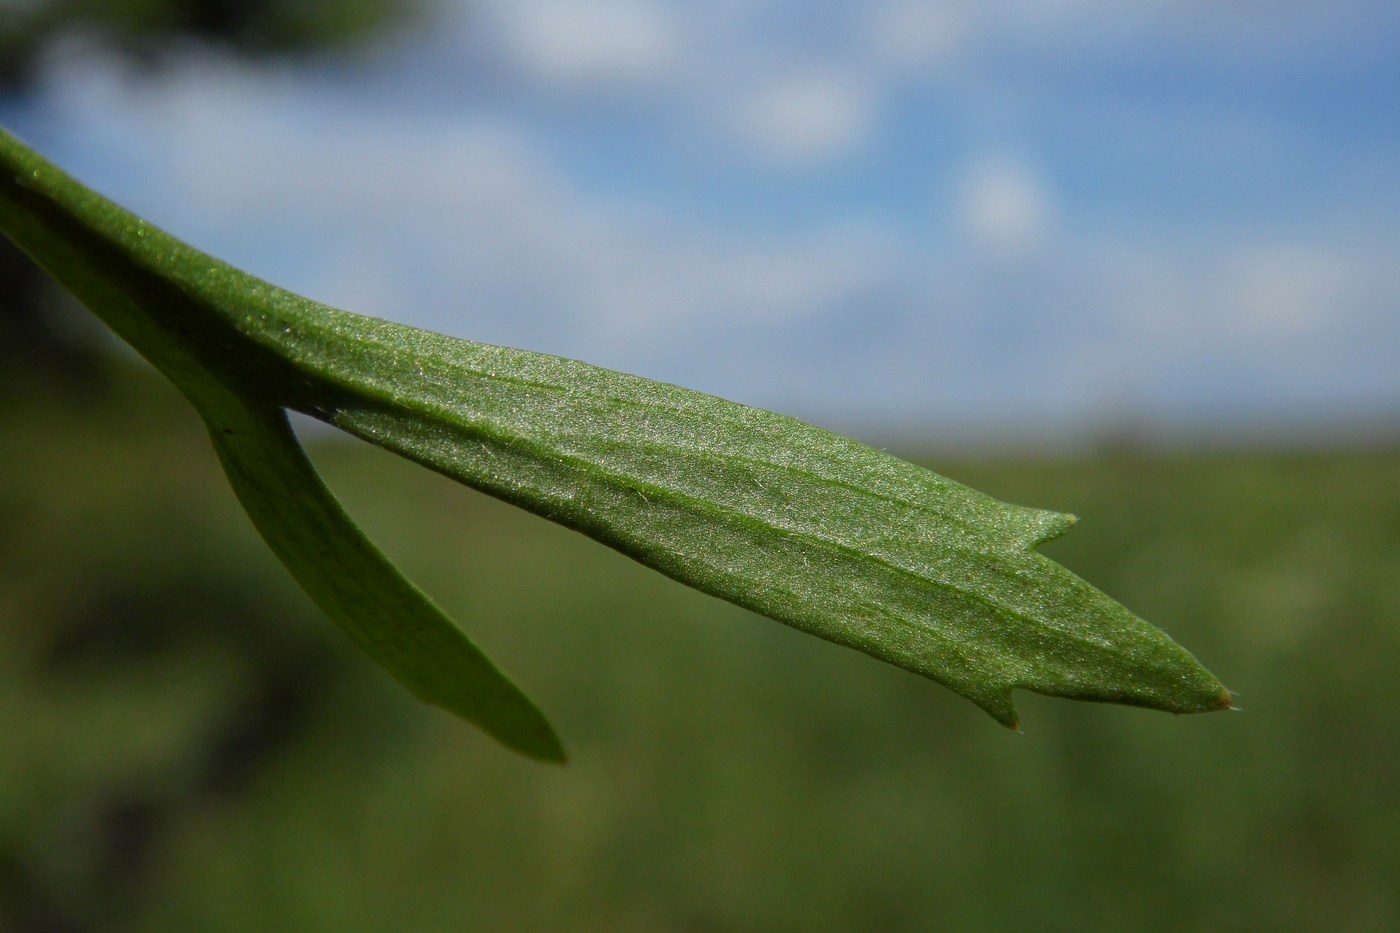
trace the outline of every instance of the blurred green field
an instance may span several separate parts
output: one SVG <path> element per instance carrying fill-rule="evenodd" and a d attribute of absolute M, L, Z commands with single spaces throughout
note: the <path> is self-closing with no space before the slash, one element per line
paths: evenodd
<path fill-rule="evenodd" d="M 297 591 L 240 514 L 192 413 L 149 377 L 117 373 L 111 393 L 78 401 L 39 392 L 4 397 L 0 425 L 0 930 L 993 930 L 1400 930 L 1400 451 L 1146 453 L 1125 448 L 1092 457 L 930 463 L 938 470 L 1007 500 L 1078 513 L 1081 526 L 1046 551 L 1179 638 L 1236 692 L 1243 712 L 1187 717 L 1018 695 L 1025 734 L 1008 733 L 966 701 L 933 684 L 687 590 L 598 545 L 366 447 L 322 439 L 314 449 L 329 481 L 373 536 L 545 707 L 573 758 L 565 769 L 532 764 L 407 695 L 362 657 Z"/>

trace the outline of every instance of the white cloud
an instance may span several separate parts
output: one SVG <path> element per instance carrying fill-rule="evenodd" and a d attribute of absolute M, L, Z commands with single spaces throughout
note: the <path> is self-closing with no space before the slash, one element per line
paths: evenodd
<path fill-rule="evenodd" d="M 652 0 L 592 0 L 583 3 L 572 0 L 528 0 L 497 5 L 492 12 L 502 23 L 505 41 L 518 66 L 528 75 L 559 86 L 653 84 L 678 68 L 681 51 L 680 32 L 671 10 Z"/>
<path fill-rule="evenodd" d="M 1220 295 L 1222 318 L 1240 337 L 1265 342 L 1305 338 L 1337 324 L 1355 307 L 1351 292 L 1358 275 L 1344 259 L 1327 249 L 1294 245 L 1247 250 L 1229 265 Z"/>
<path fill-rule="evenodd" d="M 1019 160 L 996 156 L 976 161 L 963 176 L 958 194 L 958 218 L 966 235 L 979 246 L 1001 253 L 1020 253 L 1036 246 L 1047 231 L 1052 219 L 1052 203 L 1044 182 L 1031 168 Z"/>
<path fill-rule="evenodd" d="M 651 340 L 663 332 L 692 333 L 697 329 L 763 329 L 800 326 L 804 318 L 821 315 L 850 297 L 884 282 L 895 272 L 891 237 L 877 228 L 834 226 L 799 235 L 782 237 L 738 236 L 731 233 L 671 229 L 658 238 L 641 229 L 628 230 L 619 241 L 629 259 L 624 263 L 599 262 L 596 248 L 581 248 L 578 267 L 589 270 L 589 288 L 579 290 L 592 297 L 591 321 L 608 324 L 603 338 L 622 345 L 640 337 Z"/>
<path fill-rule="evenodd" d="M 976 8 L 958 0 L 891 0 L 885 3 L 870 5 L 867 14 L 869 40 L 879 62 L 918 71 L 948 67 L 966 51 L 976 29 Z"/>
<path fill-rule="evenodd" d="M 860 75 L 831 69 L 810 69 L 783 73 L 747 89 L 736 89 L 733 114 L 734 127 L 740 139 L 753 155 L 780 164 L 798 166 L 822 161 L 852 153 L 868 141 L 878 122 L 879 101 L 872 84 Z"/>

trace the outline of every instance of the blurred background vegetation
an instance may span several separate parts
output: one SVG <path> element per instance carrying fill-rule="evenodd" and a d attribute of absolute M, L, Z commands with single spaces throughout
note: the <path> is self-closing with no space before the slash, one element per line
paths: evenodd
<path fill-rule="evenodd" d="M 1019 696 L 1026 735 L 1011 734 L 939 687 L 687 590 L 595 544 L 362 445 L 315 433 L 311 450 L 331 483 L 366 529 L 543 703 L 573 756 L 563 770 L 530 763 L 404 694 L 318 615 L 255 536 L 229 491 L 194 415 L 166 385 L 102 334 L 5 245 L 0 260 L 0 930 L 923 929 L 1400 929 L 1400 683 L 1400 450 L 1387 441 L 1324 449 L 1145 448 L 1124 440 L 1078 456 L 920 457 L 917 438 L 902 452 L 1006 500 L 1078 513 L 1084 523 L 1046 551 L 1173 634 L 1237 691 L 1242 712 L 1189 718 Z M 109 9 L 79 4 L 23 4 L 7 32 L 6 76 L 18 82 L 54 11 Z M 285 4 L 246 7 L 270 18 L 219 33 L 257 53 L 283 49 Z M 208 23 L 213 5 L 139 4 L 145 25 Z M 331 17 L 324 35 L 340 40 L 340 4 L 306 5 Z"/>
<path fill-rule="evenodd" d="M 157 378 L 119 353 L 99 357 L 100 389 L 7 378 L 0 435 L 0 901 L 0 930 L 168 929 L 1005 929 L 1393 929 L 1400 920 L 1400 725 L 1394 659 L 1400 655 L 1400 451 L 1362 448 L 1301 453 L 1112 451 L 1074 459 L 937 460 L 930 465 L 1006 499 L 1074 511 L 1086 521 L 1048 551 L 1190 645 L 1238 693 L 1243 712 L 1186 718 L 1020 696 L 1026 735 L 1010 733 L 941 688 L 684 589 L 591 542 L 361 445 L 320 437 L 312 450 L 353 513 L 542 703 L 566 738 L 573 761 L 563 770 L 530 763 L 404 694 L 322 619 L 256 539 L 221 477 L 195 416 Z"/>

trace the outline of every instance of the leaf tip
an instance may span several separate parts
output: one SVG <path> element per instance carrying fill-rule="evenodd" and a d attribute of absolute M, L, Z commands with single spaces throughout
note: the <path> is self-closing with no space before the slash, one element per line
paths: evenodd
<path fill-rule="evenodd" d="M 482 710 L 475 706 L 463 706 L 452 700 L 445 702 L 443 697 L 420 697 L 454 715 L 476 725 L 507 748 L 540 762 L 563 765 L 568 763 L 568 756 L 558 735 L 544 714 L 526 697 L 512 686 L 512 694 L 507 699 L 508 710 L 497 710 L 495 715 L 483 715 Z"/>
<path fill-rule="evenodd" d="M 1008 688 L 995 692 L 970 695 L 974 702 L 1003 726 L 1015 732 L 1021 733 L 1019 715 L 1011 698 L 1011 690 Z"/>
<path fill-rule="evenodd" d="M 528 747 L 520 745 L 515 746 L 517 750 L 536 760 L 546 763 L 563 766 L 568 764 L 568 757 L 559 739 L 551 730 L 547 741 Z"/>
<path fill-rule="evenodd" d="M 1041 510 L 1030 510 L 1036 513 L 1031 535 L 1026 544 L 1033 548 L 1060 537 L 1069 531 L 1079 520 L 1075 514 Z"/>
<path fill-rule="evenodd" d="M 568 764 L 568 757 L 558 736 L 548 721 L 532 706 L 529 721 L 523 722 L 517 717 L 513 717 L 516 721 L 504 723 L 485 719 L 476 714 L 465 714 L 461 711 L 450 707 L 443 707 L 450 713 L 477 725 L 504 746 L 531 759 L 545 763 L 561 765 Z"/>
<path fill-rule="evenodd" d="M 1193 691 L 1182 696 L 1177 705 L 1159 707 L 1173 712 L 1186 713 L 1204 713 L 1237 709 L 1234 703 L 1234 694 L 1216 678 L 1191 658 L 1196 668 L 1194 680 L 1195 684 Z"/>

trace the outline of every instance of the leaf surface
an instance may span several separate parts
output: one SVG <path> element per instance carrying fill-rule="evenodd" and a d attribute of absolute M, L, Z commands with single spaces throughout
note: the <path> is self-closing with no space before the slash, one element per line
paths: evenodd
<path fill-rule="evenodd" d="M 367 651 L 425 698 L 475 695 L 473 719 L 508 743 L 550 758 L 553 738 L 538 711 L 466 641 L 444 636 L 447 620 L 391 568 L 333 503 L 282 422 L 266 413 L 293 408 L 566 526 L 579 530 L 688 585 L 943 683 L 1015 727 L 1012 689 L 1190 713 L 1230 707 L 1229 693 L 1193 657 L 1164 634 L 1033 548 L 1070 528 L 1071 516 L 1008 505 L 898 458 L 785 416 L 571 360 L 457 339 L 329 308 L 274 287 L 179 242 L 77 184 L 8 136 L 0 135 L 0 226 L 186 392 L 213 427 L 229 417 L 247 420 L 247 436 L 212 434 L 231 480 L 258 528 L 305 588 Z M 415 618 L 437 635 L 422 641 L 403 638 Z M 354 614 L 354 604 L 378 600 L 376 613 Z M 349 576 L 361 581 L 353 596 L 341 591 Z M 285 522 L 305 498 L 307 512 Z"/>
<path fill-rule="evenodd" d="M 1008 727 L 1017 725 L 1011 689 L 1194 713 L 1229 706 L 1228 692 L 1169 637 L 1033 548 L 1072 526 L 1072 516 L 1008 505 L 901 459 L 785 416 L 578 362 L 448 338 L 389 323 L 345 316 L 330 335 L 302 331 L 294 356 L 311 373 L 333 368 L 318 349 L 347 336 L 377 361 L 370 381 L 350 372 L 317 395 L 334 403 L 319 415 L 342 429 L 602 541 L 693 587 L 941 682 L 976 702 Z"/>
<path fill-rule="evenodd" d="M 312 599 L 369 656 L 421 700 L 443 708 L 481 727 L 506 745 L 534 758 L 563 761 L 562 745 L 542 713 L 422 592 L 406 580 L 342 510 L 301 449 L 281 408 L 261 412 L 230 404 L 204 413 L 213 444 L 237 497 L 265 541 Z"/>

